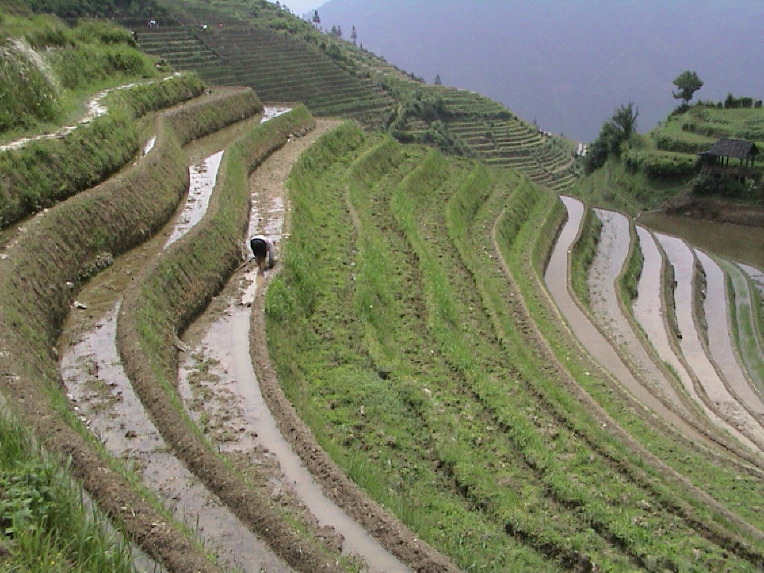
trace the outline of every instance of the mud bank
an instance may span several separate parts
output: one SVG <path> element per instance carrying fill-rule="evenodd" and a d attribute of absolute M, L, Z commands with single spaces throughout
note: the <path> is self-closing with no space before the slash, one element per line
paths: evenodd
<path fill-rule="evenodd" d="M 561 197 L 568 212 L 568 218 L 551 253 L 544 277 L 547 287 L 573 333 L 584 345 L 589 353 L 640 403 L 681 432 L 689 433 L 702 442 L 708 442 L 707 438 L 699 433 L 668 407 L 639 379 L 631 371 L 609 340 L 587 317 L 571 294 L 568 285 L 569 257 L 573 244 L 577 240 L 585 206 L 580 201 L 567 197 Z M 622 344 L 628 347 L 624 337 L 630 336 L 629 343 L 638 351 L 639 340 L 631 339 L 626 319 L 621 314 L 613 282 L 600 283 L 600 288 L 592 290 L 592 298 L 602 295 L 602 301 L 592 302 L 600 317 L 605 317 L 608 322 L 604 330 Z M 628 251 L 621 246 L 619 260 L 603 276 L 617 275 Z M 613 240 L 603 240 L 604 248 L 612 248 Z M 594 269 L 598 273 L 603 264 L 601 256 Z M 653 382 L 661 387 L 662 382 L 659 377 Z M 651 362 L 644 354 L 646 367 Z"/>
<path fill-rule="evenodd" d="M 0 267 L 0 363 L 2 389 L 18 416 L 35 431 L 49 450 L 71 460 L 71 469 L 100 506 L 153 558 L 173 570 L 215 570 L 199 547 L 192 543 L 129 482 L 115 463 L 98 449 L 89 434 L 56 396 L 62 384 L 57 366 L 56 339 L 72 303 L 83 283 L 111 263 L 113 257 L 143 242 L 169 219 L 186 187 L 185 163 L 179 144 L 247 115 L 247 108 L 239 107 L 241 92 L 230 91 L 200 99 L 169 111 L 157 119 L 157 139 L 151 152 L 121 174 L 31 219 L 7 246 Z M 172 133 L 175 125 L 182 125 L 182 134 Z M 230 96 L 239 103 L 228 105 L 225 99 Z"/>
<path fill-rule="evenodd" d="M 707 354 L 701 339 L 701 334 L 695 321 L 695 311 L 694 307 L 696 299 L 694 291 L 695 271 L 695 255 L 685 242 L 675 237 L 657 233 L 656 237 L 673 269 L 675 284 L 672 302 L 675 311 L 677 331 L 674 333 L 685 365 L 689 370 L 696 384 L 700 385 L 699 397 L 725 421 L 729 432 L 754 452 L 761 453 L 764 448 L 764 430 L 730 393 Z"/>
<path fill-rule="evenodd" d="M 205 214 L 223 152 L 222 148 L 189 169 L 190 177 L 189 193 L 175 220 L 142 249 L 144 256 L 122 258 L 91 282 L 78 296 L 81 307 L 100 310 L 112 300 L 115 305 L 93 323 L 73 315 L 68 322 L 63 334 L 61 369 L 68 395 L 81 419 L 115 457 L 126 462 L 141 479 L 144 486 L 155 493 L 174 518 L 188 527 L 205 547 L 217 554 L 225 568 L 246 571 L 292 571 L 289 567 L 258 539 L 172 454 L 135 393 L 122 367 L 116 347 L 116 314 L 126 283 L 124 275 L 137 275 L 150 258 L 186 234 Z M 194 157 L 196 148 L 209 148 L 205 141 L 197 141 L 184 152 Z M 218 138 L 217 145 L 224 145 L 226 140 Z"/>

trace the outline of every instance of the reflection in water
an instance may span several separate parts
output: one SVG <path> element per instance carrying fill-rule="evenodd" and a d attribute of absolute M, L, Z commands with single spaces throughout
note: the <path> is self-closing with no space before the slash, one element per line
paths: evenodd
<path fill-rule="evenodd" d="M 749 383 L 738 361 L 737 354 L 730 332 L 731 323 L 726 284 L 726 278 L 721 266 L 704 252 L 696 249 L 696 254 L 705 274 L 706 280 L 706 294 L 703 301 L 703 307 L 707 328 L 708 345 L 711 356 L 731 390 L 736 395 L 749 411 L 761 421 L 764 421 L 764 403 L 758 394 Z"/>
<path fill-rule="evenodd" d="M 731 224 L 651 212 L 642 214 L 639 218 L 639 222 L 648 228 L 684 238 L 687 242 L 702 249 L 764 270 L 764 228 Z"/>
<path fill-rule="evenodd" d="M 728 423 L 729 430 L 740 441 L 756 451 L 764 447 L 764 429 L 730 394 L 705 352 L 695 320 L 693 284 L 696 259 L 693 251 L 682 239 L 662 234 L 655 234 L 674 271 L 675 287 L 673 301 L 675 311 L 677 331 L 677 342 L 688 367 L 695 376 L 710 404 Z"/>
<path fill-rule="evenodd" d="M 199 165 L 189 167 L 190 182 L 186 205 L 178 217 L 175 227 L 165 246 L 165 249 L 183 236 L 201 220 L 207 210 L 211 196 L 215 186 L 219 169 L 224 151 L 220 151 L 208 157 Z"/>

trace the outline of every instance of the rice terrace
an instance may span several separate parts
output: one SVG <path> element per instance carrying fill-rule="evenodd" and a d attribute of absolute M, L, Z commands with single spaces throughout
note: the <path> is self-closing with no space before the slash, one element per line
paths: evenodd
<path fill-rule="evenodd" d="M 649 134 L 634 133 L 632 104 L 619 108 L 590 146 L 544 133 L 500 104 L 473 92 L 428 83 L 265 0 L 90 0 L 1 0 L 0 16 L 0 571 L 372 571 L 764 571 L 764 160 L 764 111 L 758 98 L 730 95 L 726 102 L 692 102 L 691 75 L 677 77 L 677 110 Z M 254 234 L 275 245 L 275 265 L 259 270 L 247 245 Z"/>

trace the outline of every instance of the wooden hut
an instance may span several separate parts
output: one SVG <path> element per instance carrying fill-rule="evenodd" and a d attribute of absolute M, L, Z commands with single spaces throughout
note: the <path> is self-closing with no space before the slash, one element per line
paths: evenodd
<path fill-rule="evenodd" d="M 746 140 L 721 138 L 709 150 L 700 154 L 701 170 L 717 174 L 725 174 L 740 178 L 751 176 L 754 168 L 755 159 L 758 153 L 756 143 Z M 730 164 L 730 159 L 738 161 Z"/>

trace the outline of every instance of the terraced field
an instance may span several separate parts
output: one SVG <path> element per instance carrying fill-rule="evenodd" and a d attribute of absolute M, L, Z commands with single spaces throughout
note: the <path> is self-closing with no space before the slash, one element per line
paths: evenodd
<path fill-rule="evenodd" d="M 261 7 L 260 16 L 248 19 L 234 13 L 236 6 L 214 8 L 187 1 L 182 11 L 176 11 L 176 19 L 157 28 L 139 28 L 138 42 L 142 49 L 161 57 L 178 69 L 197 71 L 204 80 L 216 85 L 247 85 L 253 88 L 265 102 L 303 102 L 315 116 L 328 116 L 352 119 L 371 129 L 387 129 L 400 109 L 411 98 L 432 97 L 442 101 L 442 118 L 405 117 L 396 123 L 396 131 L 402 138 L 433 142 L 433 124 L 441 121 L 450 137 L 459 141 L 469 153 L 494 166 L 516 169 L 538 183 L 560 191 L 568 188 L 578 175 L 576 156 L 557 140 L 516 117 L 503 106 L 477 93 L 423 83 L 398 70 L 380 58 L 349 43 L 325 36 L 298 19 L 288 18 L 274 8 Z M 276 25 L 261 13 L 276 11 L 279 29 L 267 28 Z"/>
<path fill-rule="evenodd" d="M 522 173 L 364 131 L 354 122 L 315 119 L 304 106 L 268 111 L 249 89 L 213 89 L 202 96 L 199 82 L 181 75 L 172 96 L 161 81 L 143 86 L 161 109 L 127 121 L 130 150 L 118 164 L 33 201 L 19 199 L 27 189 L 6 180 L 6 203 L 26 209 L 20 217 L 4 219 L 0 242 L 0 388 L 11 409 L 69 469 L 129 541 L 146 552 L 140 570 L 197 571 L 519 571 L 598 570 L 750 571 L 764 569 L 764 418 L 761 307 L 750 270 L 607 211 L 594 211 L 549 189 L 566 168 L 542 152 L 543 136 L 519 130 L 503 110 L 493 107 L 494 137 L 522 143 L 553 178 L 541 186 Z M 248 267 L 245 238 L 258 231 L 277 242 L 279 263 L 263 274 Z M 0 151 L 32 166 L 53 156 L 29 144 Z M 91 128 L 85 124 L 45 145 L 66 146 Z M 448 106 L 479 106 L 474 96 L 460 92 Z M 462 136 L 479 145 L 480 131 L 463 125 Z M 88 160 L 102 149 L 80 149 Z"/>
<path fill-rule="evenodd" d="M 571 336 L 541 282 L 541 262 L 555 235 L 560 213 L 554 197 L 520 179 L 507 179 L 470 163 L 451 162 L 434 153 L 399 148 L 389 140 L 371 138 L 361 149 L 304 186 L 305 200 L 294 205 L 314 225 L 293 235 L 286 267 L 268 299 L 272 351 L 288 394 L 322 439 L 343 453 L 348 472 L 400 511 L 423 537 L 455 556 L 464 569 L 472 563 L 494 570 L 570 567 L 588 560 L 607 570 L 633 568 L 749 566 L 743 562 L 760 563 L 760 536 L 756 501 L 751 513 L 728 493 L 744 482 L 752 499 L 761 500 L 761 445 L 744 437 L 760 433 L 760 420 L 730 436 L 731 426 L 718 426 L 696 413 L 702 404 L 671 381 L 665 388 L 678 395 L 676 407 L 646 383 L 638 367 L 631 376 L 658 398 L 653 410 L 639 404 L 634 389 L 595 354 Z M 553 283 L 566 291 L 566 263 Z M 739 564 L 726 552 L 746 546 Z M 304 266 L 304 260 L 321 260 L 320 273 Z M 682 531 L 675 543 L 665 531 Z M 325 198 L 317 207 L 312 192 Z M 686 420 L 674 413 L 689 408 Z"/>

